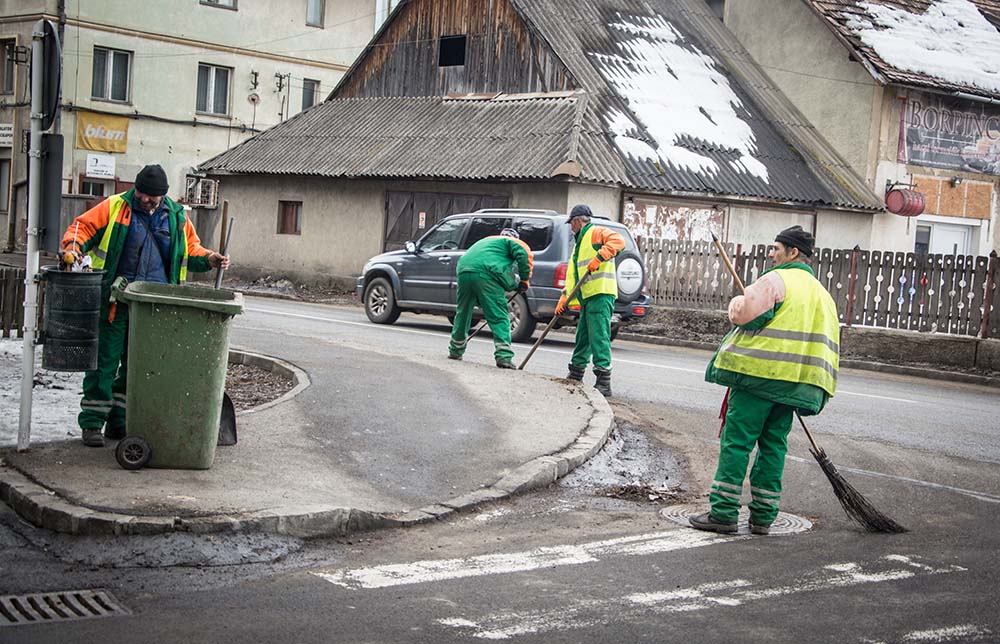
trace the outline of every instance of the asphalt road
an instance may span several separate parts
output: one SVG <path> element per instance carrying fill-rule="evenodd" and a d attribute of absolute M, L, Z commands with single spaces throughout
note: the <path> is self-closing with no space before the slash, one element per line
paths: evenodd
<path fill-rule="evenodd" d="M 883 510 L 911 529 L 904 535 L 866 535 L 846 519 L 797 431 L 792 434 L 782 510 L 813 524 L 810 530 L 782 536 L 725 538 L 680 527 L 667 516 L 682 502 L 700 504 L 714 465 L 721 389 L 702 381 L 707 352 L 615 342 L 614 408 L 622 424 L 615 446 L 560 484 L 440 522 L 402 531 L 384 531 L 345 539 L 287 544 L 282 559 L 257 564 L 216 566 L 209 550 L 253 549 L 255 544 L 193 537 L 186 547 L 207 553 L 203 567 L 109 568 L 95 565 L 107 551 L 163 547 L 156 539 L 76 541 L 34 531 L 0 513 L 0 562 L 5 570 L 1 592 L 103 587 L 112 592 L 131 615 L 36 626 L 0 627 L 0 641 L 34 642 L 173 641 L 200 642 L 436 642 L 500 640 L 523 642 L 1000 642 L 1000 602 L 995 579 L 1000 571 L 1000 441 L 998 391 L 969 385 L 851 371 L 842 373 L 839 394 L 822 415 L 809 421 L 816 437 L 850 481 Z M 369 325 L 361 310 L 249 298 L 246 313 L 235 325 L 233 344 L 262 330 L 336 339 L 361 347 L 402 346 L 415 353 L 445 356 L 448 328 L 443 318 L 404 315 L 395 326 Z M 569 336 L 554 333 L 528 365 L 530 371 L 563 376 L 571 347 Z M 466 360 L 492 363 L 489 335 L 473 342 Z M 615 494 L 621 481 L 638 483 L 638 494 Z M 529 347 L 518 346 L 518 360 Z"/>

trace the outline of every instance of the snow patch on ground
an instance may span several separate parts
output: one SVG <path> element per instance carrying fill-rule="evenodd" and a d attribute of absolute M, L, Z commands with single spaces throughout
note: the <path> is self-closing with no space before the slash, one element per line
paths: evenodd
<path fill-rule="evenodd" d="M 752 127 L 737 112 L 743 105 L 724 74 L 716 67 L 714 59 L 683 39 L 680 33 L 662 17 L 637 17 L 618 14 L 618 21 L 608 25 L 609 29 L 625 35 L 625 41 L 617 43 L 618 54 L 590 53 L 596 68 L 626 104 L 656 144 L 655 148 L 633 136 L 639 131 L 631 118 L 617 110 L 610 110 L 605 117 L 619 149 L 625 154 L 641 160 L 660 160 L 677 168 L 702 173 L 717 173 L 720 169 L 714 160 L 680 145 L 684 137 L 690 137 L 714 146 L 739 152 L 740 158 L 732 164 L 734 170 L 768 181 L 768 170 L 754 155 L 758 152 Z"/>
<path fill-rule="evenodd" d="M 978 10 L 970 0 L 936 0 L 920 15 L 896 7 L 873 2 L 861 2 L 857 5 L 868 14 L 868 18 L 852 17 L 846 24 L 859 38 L 889 64 L 897 69 L 924 74 L 955 84 L 976 87 L 1000 94 L 1000 33 Z"/>
<path fill-rule="evenodd" d="M 83 374 L 48 371 L 41 369 L 42 346 L 35 347 L 34 385 L 32 398 L 31 443 L 51 442 L 79 436 L 80 431 L 76 422 L 82 390 Z M 16 445 L 20 410 L 23 346 L 22 339 L 0 338 L 0 446 Z"/>

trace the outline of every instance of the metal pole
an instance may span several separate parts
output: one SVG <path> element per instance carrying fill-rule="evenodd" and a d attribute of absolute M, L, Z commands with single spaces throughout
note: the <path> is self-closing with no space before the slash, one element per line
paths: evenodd
<path fill-rule="evenodd" d="M 43 117 L 42 93 L 44 65 L 43 54 L 45 32 L 43 19 L 35 22 L 32 37 L 30 123 L 28 210 L 23 342 L 22 367 L 22 381 L 17 451 L 23 451 L 29 448 L 35 347 L 34 343 L 37 318 L 37 285 L 35 280 L 39 266 L 39 230 L 42 171 L 41 146 L 42 135 L 41 128 Z"/>

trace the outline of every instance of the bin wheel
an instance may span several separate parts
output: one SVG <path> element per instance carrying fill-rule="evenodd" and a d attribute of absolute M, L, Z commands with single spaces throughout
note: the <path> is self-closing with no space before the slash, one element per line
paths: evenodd
<path fill-rule="evenodd" d="M 119 442 L 115 451 L 115 457 L 120 466 L 127 470 L 137 470 L 143 468 L 149 462 L 151 454 L 151 449 L 148 442 L 144 438 L 137 436 L 129 436 Z"/>

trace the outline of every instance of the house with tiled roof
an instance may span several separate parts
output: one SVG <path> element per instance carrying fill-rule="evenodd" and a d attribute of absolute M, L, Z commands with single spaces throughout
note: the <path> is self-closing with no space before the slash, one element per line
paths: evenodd
<path fill-rule="evenodd" d="M 1000 3 L 994 0 L 759 0 L 752 3 L 733 1 L 723 3 L 722 20 L 771 80 L 877 195 L 886 196 L 890 211 L 873 217 L 867 247 L 932 253 L 985 255 L 1000 247 L 998 224 L 998 192 L 1000 181 Z M 915 197 L 924 207 L 903 208 L 903 195 Z"/>
<path fill-rule="evenodd" d="M 302 277 L 347 277 L 359 273 L 367 257 L 417 238 L 444 215 L 487 207 L 537 208 L 566 212 L 576 203 L 588 203 L 596 213 L 627 223 L 642 243 L 655 239 L 708 240 L 713 231 L 734 243 L 767 243 L 778 229 L 797 223 L 813 230 L 824 246 L 845 247 L 863 244 L 885 204 L 870 182 L 830 145 L 749 55 L 703 0 L 411 0 L 401 3 L 324 102 L 201 164 L 200 170 L 220 181 L 220 196 L 242 220 L 232 253 L 253 269 Z"/>

